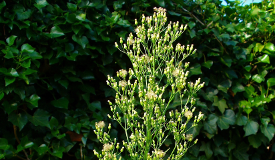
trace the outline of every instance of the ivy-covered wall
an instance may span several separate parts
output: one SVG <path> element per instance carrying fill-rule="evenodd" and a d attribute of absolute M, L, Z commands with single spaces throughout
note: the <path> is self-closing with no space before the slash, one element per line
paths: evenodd
<path fill-rule="evenodd" d="M 221 159 L 253 160 L 272 158 L 275 151 L 273 136 L 275 132 L 274 121 L 275 112 L 273 108 L 275 95 L 275 84 L 274 61 L 275 57 L 274 36 L 275 7 L 273 0 L 242 7 L 238 2 L 228 2 L 228 6 L 221 6 L 221 2 L 217 0 L 189 0 L 185 1 L 177 0 L 120 0 L 116 1 L 98 0 L 5 0 L 0 3 L 0 53 L 1 57 L 0 70 L 0 118 L 1 122 L 0 139 L 0 159 L 94 159 L 93 150 L 101 148 L 93 131 L 95 122 L 103 120 L 116 127 L 110 132 L 114 138 L 123 139 L 122 131 L 116 124 L 107 118 L 109 111 L 107 100 L 113 101 L 114 91 L 106 85 L 107 75 L 114 75 L 118 69 L 131 67 L 129 59 L 115 48 L 114 42 L 134 31 L 134 18 L 139 19 L 142 14 L 149 15 L 153 13 L 153 7 L 163 7 L 167 9 L 168 21 L 177 21 L 184 24 L 188 24 L 188 30 L 177 40 L 182 44 L 193 44 L 198 51 L 195 55 L 187 59 L 190 63 L 190 79 L 201 78 L 206 84 L 197 97 L 197 110 L 203 111 L 205 115 L 204 121 L 197 127 L 190 131 L 199 139 L 198 143 L 189 150 L 186 159 Z M 179 103 L 176 98 L 170 107 L 176 108 Z M 168 138 L 165 144 L 168 148 L 173 142 Z"/>

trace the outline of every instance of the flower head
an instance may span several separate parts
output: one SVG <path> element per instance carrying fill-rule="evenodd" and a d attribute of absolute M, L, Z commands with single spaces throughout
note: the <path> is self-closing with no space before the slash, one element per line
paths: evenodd
<path fill-rule="evenodd" d="M 194 114 L 190 111 L 186 111 L 185 114 L 184 114 L 187 119 L 191 119 L 193 115 Z"/>
<path fill-rule="evenodd" d="M 187 134 L 185 138 L 189 141 L 192 141 L 193 137 L 193 134 Z"/>
<path fill-rule="evenodd" d="M 153 99 L 157 97 L 158 96 L 154 93 L 156 92 L 151 91 L 150 90 L 147 94 L 148 99 Z"/>
<path fill-rule="evenodd" d="M 105 126 L 105 122 L 103 121 L 99 121 L 101 122 L 96 123 L 96 126 L 99 128 L 104 128 Z"/>
<path fill-rule="evenodd" d="M 104 144 L 103 147 L 103 151 L 107 152 L 111 150 L 112 150 L 113 146 L 112 144 L 108 143 L 106 144 Z"/>
<path fill-rule="evenodd" d="M 179 75 L 180 71 L 177 67 L 172 73 L 174 77 L 177 77 Z"/>
<path fill-rule="evenodd" d="M 157 158 L 163 158 L 165 156 L 165 152 L 161 150 L 156 150 L 155 153 Z"/>

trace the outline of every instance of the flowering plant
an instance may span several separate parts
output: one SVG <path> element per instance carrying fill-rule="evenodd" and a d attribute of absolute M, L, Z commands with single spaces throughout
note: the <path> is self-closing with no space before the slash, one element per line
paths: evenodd
<path fill-rule="evenodd" d="M 155 11 L 153 15 L 148 17 L 142 16 L 142 24 L 135 29 L 137 38 L 131 32 L 125 44 L 120 37 L 121 49 L 116 42 L 116 47 L 128 55 L 133 65 L 133 69 L 126 70 L 122 69 L 117 72 L 118 81 L 112 77 L 108 76 L 107 84 L 113 88 L 116 92 L 115 103 L 109 102 L 113 115 L 108 117 L 118 122 L 125 132 L 126 140 L 122 142 L 122 148 L 115 138 L 113 142 L 109 134 L 105 130 L 105 123 L 101 121 L 97 123 L 95 132 L 100 142 L 104 144 L 101 152 L 94 151 L 95 155 L 101 159 L 122 159 L 118 155 L 126 149 L 131 159 L 139 160 L 158 160 L 167 157 L 167 159 L 180 159 L 191 145 L 197 142 L 197 140 L 193 141 L 193 134 L 185 134 L 190 128 L 196 126 L 203 116 L 201 112 L 197 115 L 193 115 L 195 109 L 194 105 L 195 103 L 194 94 L 203 87 L 204 83 L 200 83 L 200 78 L 195 83 L 187 81 L 188 72 L 187 69 L 190 63 L 186 62 L 183 66 L 183 60 L 191 54 L 196 52 L 193 46 L 177 44 L 174 51 L 173 42 L 187 29 L 183 25 L 179 26 L 179 22 L 175 23 L 170 22 L 166 28 L 165 26 L 167 19 L 166 14 L 166 10 L 162 8 L 154 8 Z M 174 146 L 166 151 L 160 150 L 169 135 L 174 136 Z M 179 96 L 181 103 L 178 110 L 171 110 L 169 107 L 176 96 Z M 166 92 L 171 96 L 167 99 L 162 97 Z M 187 102 L 183 103 L 183 97 L 187 98 Z M 187 127 L 187 123 L 192 123 L 191 127 Z M 111 129 L 110 123 L 107 131 Z M 169 155 L 165 154 L 169 151 Z M 137 20 L 135 22 L 137 26 Z"/>

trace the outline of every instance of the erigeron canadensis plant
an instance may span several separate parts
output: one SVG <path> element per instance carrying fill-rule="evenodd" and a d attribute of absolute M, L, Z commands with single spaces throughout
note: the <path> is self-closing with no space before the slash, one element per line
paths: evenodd
<path fill-rule="evenodd" d="M 194 115 L 195 107 L 194 108 L 195 101 L 194 94 L 203 87 L 204 83 L 201 83 L 199 78 L 195 83 L 187 81 L 189 63 L 187 61 L 183 66 L 183 60 L 188 56 L 196 52 L 193 46 L 177 44 L 174 49 L 173 42 L 185 31 L 187 26 L 179 26 L 179 22 L 174 23 L 170 22 L 165 28 L 167 19 L 166 14 L 166 10 L 162 8 L 154 8 L 155 11 L 153 15 L 148 17 L 142 16 L 141 24 L 135 30 L 137 38 L 131 32 L 125 44 L 120 37 L 121 48 L 116 42 L 116 47 L 129 56 L 134 68 L 127 71 L 123 69 L 117 72 L 118 82 L 112 77 L 108 76 L 107 84 L 113 88 L 116 92 L 115 103 L 109 102 L 113 115 L 108 117 L 118 122 L 125 131 L 126 140 L 119 144 L 116 139 L 111 140 L 109 133 L 111 125 L 108 126 L 108 134 L 105 130 L 105 123 L 101 121 L 97 123 L 95 132 L 100 142 L 104 144 L 101 152 L 94 151 L 95 155 L 101 159 L 117 159 L 118 155 L 126 149 L 127 154 L 134 160 L 156 160 L 163 159 L 166 155 L 167 159 L 180 159 L 186 152 L 188 148 L 197 142 L 197 139 L 193 141 L 193 135 L 186 132 L 190 129 L 186 124 L 192 123 L 191 128 L 196 126 L 203 116 L 200 111 L 198 115 Z M 180 110 L 169 110 L 168 106 L 172 103 L 176 95 L 179 95 L 181 101 Z M 174 137 L 174 146 L 165 151 L 160 149 L 169 135 Z M 171 97 L 166 100 L 162 96 L 167 89 Z M 166 84 L 161 86 L 164 76 L 166 79 Z M 187 102 L 183 104 L 183 97 L 187 97 Z M 141 106 L 135 105 L 137 100 Z M 142 106 L 142 112 L 137 110 Z M 170 150 L 168 156 L 166 153 Z M 135 22 L 137 26 L 137 20 Z"/>

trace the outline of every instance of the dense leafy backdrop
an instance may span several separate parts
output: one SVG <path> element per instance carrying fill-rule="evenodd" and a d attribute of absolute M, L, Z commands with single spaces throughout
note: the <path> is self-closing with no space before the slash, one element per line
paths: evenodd
<path fill-rule="evenodd" d="M 233 160 L 264 159 L 272 158 L 275 150 L 273 137 L 275 132 L 274 122 L 275 114 L 274 104 L 275 92 L 275 76 L 274 69 L 275 49 L 274 45 L 275 41 L 275 11 L 274 1 L 265 0 L 261 3 L 256 3 L 243 7 L 237 2 L 228 2 L 228 6 L 221 6 L 221 2 L 217 0 L 142 0 L 138 1 L 130 0 L 107 1 L 97 0 L 5 0 L 0 3 L 0 53 L 1 57 L 0 70 L 0 102 L 1 106 L 0 113 L 1 124 L 0 137 L 0 159 L 82 159 L 94 159 L 92 149 L 101 149 L 93 131 L 95 122 L 103 120 L 111 122 L 115 127 L 110 133 L 114 138 L 123 139 L 122 133 L 117 124 L 107 119 L 107 115 L 110 111 L 106 100 L 113 100 L 114 92 L 105 83 L 107 74 L 112 75 L 121 68 L 131 67 L 129 59 L 115 48 L 114 43 L 134 30 L 134 18 L 139 19 L 142 14 L 152 15 L 154 6 L 167 8 L 168 21 L 178 21 L 184 24 L 188 24 L 188 31 L 177 41 L 183 44 L 193 44 L 198 50 L 197 54 L 187 59 L 190 63 L 190 79 L 200 78 L 207 83 L 198 95 L 197 110 L 202 110 L 206 116 L 203 122 L 197 127 L 190 131 L 199 138 L 199 142 L 189 150 L 186 159 L 202 160 L 207 159 Z M 170 107 L 177 107 L 177 98 Z M 165 144 L 168 148 L 172 141 L 168 139 Z"/>

